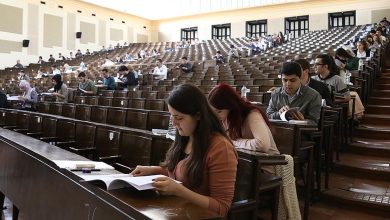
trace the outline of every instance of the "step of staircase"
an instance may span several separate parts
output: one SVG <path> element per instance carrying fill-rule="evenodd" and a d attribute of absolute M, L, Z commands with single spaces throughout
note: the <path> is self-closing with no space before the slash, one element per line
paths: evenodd
<path fill-rule="evenodd" d="M 377 195 L 368 193 L 351 191 L 342 189 L 333 188 L 328 190 L 323 193 L 323 198 L 333 204 L 336 203 L 343 207 L 353 207 L 365 213 L 370 213 L 382 216 L 386 219 L 390 214 L 390 207 L 389 200 L 390 202 L 389 196 L 383 195 Z M 348 217 L 344 219 L 356 219 L 354 218 L 348 218 Z"/>
<path fill-rule="evenodd" d="M 351 152 L 355 154 L 371 156 L 382 157 L 386 157 L 390 158 L 390 139 L 389 141 L 383 140 L 367 139 L 361 138 L 354 138 L 352 142 L 349 146 L 348 148 L 348 152 Z"/>
<path fill-rule="evenodd" d="M 378 82 L 375 86 L 375 89 L 380 90 L 390 90 L 390 84 L 383 84 Z"/>
<path fill-rule="evenodd" d="M 382 74 L 382 77 L 380 77 L 379 82 L 383 83 L 390 84 L 390 77 L 389 77 L 386 75 L 386 76 Z M 387 73 L 383 73 L 385 74 Z"/>
<path fill-rule="evenodd" d="M 340 160 L 334 163 L 334 168 L 333 172 L 339 174 L 350 177 L 375 180 L 386 181 L 390 182 L 390 158 L 381 156 L 382 157 L 374 156 L 362 155 L 351 153 L 344 153 L 340 155 Z"/>
<path fill-rule="evenodd" d="M 372 96 L 379 97 L 390 97 L 390 90 L 377 90 L 375 89 L 372 94 Z"/>
<path fill-rule="evenodd" d="M 362 124 L 354 130 L 354 137 L 369 139 L 386 140 L 390 140 L 390 129 L 389 125 L 385 126 L 378 125 L 372 124 Z"/>
<path fill-rule="evenodd" d="M 390 97 L 375 97 L 373 96 L 368 99 L 368 104 L 371 105 L 386 105 L 386 103 L 389 103 L 390 106 Z"/>
<path fill-rule="evenodd" d="M 382 115 L 376 114 L 365 114 L 363 118 L 361 119 L 361 123 L 362 125 L 367 124 L 373 125 L 386 126 L 390 126 L 390 114 L 380 114 Z"/>
<path fill-rule="evenodd" d="M 389 106 L 383 105 L 368 105 L 365 107 L 365 111 L 369 114 L 385 114 L 385 115 L 390 113 L 390 104 Z M 390 96 L 390 93 L 389 94 Z"/>
<path fill-rule="evenodd" d="M 374 125 L 385 126 L 390 126 L 390 114 L 388 115 L 370 114 L 365 114 L 361 121 L 362 126 L 364 126 L 364 124 Z"/>

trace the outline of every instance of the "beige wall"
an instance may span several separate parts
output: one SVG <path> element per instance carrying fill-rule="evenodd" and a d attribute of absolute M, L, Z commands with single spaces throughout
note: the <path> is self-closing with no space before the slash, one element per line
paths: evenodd
<path fill-rule="evenodd" d="M 20 34 L 22 34 L 23 30 L 23 9 L 18 7 L 14 7 L 9 5 L 4 4 L 0 4 L 0 31 L 5 32 Z"/>
<path fill-rule="evenodd" d="M 240 10 L 200 15 L 156 21 L 153 22 L 154 29 L 158 30 L 158 41 L 177 41 L 180 37 L 180 29 L 182 28 L 198 26 L 198 35 L 200 39 L 211 39 L 211 25 L 223 23 L 232 23 L 232 37 L 240 37 L 245 36 L 245 22 L 252 20 L 268 19 L 268 34 L 280 32 L 284 32 L 284 18 L 292 16 L 309 15 L 309 26 L 310 30 L 319 30 L 328 28 L 328 13 L 343 11 L 356 10 L 356 24 L 365 24 L 375 22 L 379 19 L 383 18 L 385 13 L 389 18 L 390 0 L 378 0 L 374 1 L 370 0 L 308 0 L 298 3 L 277 5 L 261 7 L 249 8 Z"/>
<path fill-rule="evenodd" d="M 108 46 L 109 44 L 116 45 L 117 43 L 132 42 L 136 42 L 140 33 L 142 42 L 146 42 L 151 40 L 151 21 L 149 20 L 89 4 L 76 0 L 47 0 L 45 5 L 40 4 L 40 0 L 0 0 L 0 68 L 13 66 L 19 58 L 23 65 L 27 65 L 38 60 L 38 56 L 42 56 L 46 61 L 51 53 L 57 59 L 59 52 L 68 57 L 71 50 L 74 54 L 76 49 L 80 49 L 83 53 L 87 48 L 91 51 L 100 50 L 102 45 Z M 28 48 L 22 48 L 22 41 L 25 39 L 31 40 Z M 82 39 L 76 39 L 76 32 L 82 31 Z M 112 39 L 110 37 L 110 32 L 111 28 L 117 30 Z M 58 4 L 64 7 L 58 9 Z M 97 16 L 91 16 L 92 12 Z M 82 13 L 76 11 L 81 9 Z M 115 21 L 110 21 L 111 17 Z M 125 24 L 121 23 L 125 20 Z"/>

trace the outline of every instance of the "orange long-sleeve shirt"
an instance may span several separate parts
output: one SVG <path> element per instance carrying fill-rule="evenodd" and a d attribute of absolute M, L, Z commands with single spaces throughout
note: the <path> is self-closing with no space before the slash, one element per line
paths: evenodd
<path fill-rule="evenodd" d="M 222 216 L 226 216 L 231 205 L 234 194 L 234 189 L 235 185 L 238 159 L 237 153 L 231 143 L 224 137 L 220 135 L 215 135 L 211 137 L 209 148 L 204 159 L 204 164 L 203 181 L 201 185 L 195 188 L 190 188 L 192 191 L 209 197 L 209 209 L 217 213 Z M 186 174 L 186 161 L 188 161 L 188 157 L 178 162 L 173 172 L 168 172 L 169 177 L 181 181 L 187 188 L 189 184 Z"/>

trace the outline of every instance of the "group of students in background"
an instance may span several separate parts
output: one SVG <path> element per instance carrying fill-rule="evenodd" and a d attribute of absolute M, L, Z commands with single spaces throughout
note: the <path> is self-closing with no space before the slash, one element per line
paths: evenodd
<path fill-rule="evenodd" d="M 239 95 L 233 87 L 221 83 L 211 90 L 207 97 L 203 93 L 197 86 L 189 84 L 183 84 L 176 87 L 166 100 L 176 134 L 174 143 L 166 154 L 166 159 L 162 166 L 139 166 L 131 173 L 135 176 L 157 174 L 163 174 L 167 176 L 155 179 L 153 184 L 160 195 L 173 195 L 182 197 L 201 207 L 214 211 L 223 216 L 227 215 L 233 198 L 238 160 L 236 149 L 245 149 L 263 152 L 271 155 L 280 154 L 269 128 L 269 119 L 281 119 L 281 115 L 291 108 L 297 107 L 299 111 L 293 112 L 289 119 L 303 121 L 313 124 L 318 124 L 322 105 L 334 106 L 332 93 L 337 93 L 348 102 L 352 94 L 348 89 L 348 83 L 345 79 L 348 71 L 358 70 L 362 59 L 373 56 L 373 48 L 377 50 L 389 40 L 385 37 L 390 24 L 384 20 L 379 27 L 364 38 L 358 41 L 354 54 L 343 48 L 337 49 L 334 57 L 328 54 L 320 54 L 315 59 L 314 66 L 315 76 L 310 76 L 310 64 L 305 58 L 283 63 L 280 72 L 282 86 L 273 90 L 266 112 Z M 20 98 L 24 110 L 34 110 L 37 100 L 37 94 L 26 79 L 22 79 L 19 85 L 24 94 Z M 119 66 L 119 78 L 123 87 L 138 84 L 136 73 L 130 64 L 129 66 Z M 61 74 L 55 74 L 52 78 L 54 86 L 53 95 L 60 101 L 67 101 L 67 87 L 61 79 Z M 87 94 L 96 94 L 96 87 L 93 81 L 87 78 L 86 72 L 79 72 L 78 77 L 80 90 Z M 168 70 L 161 59 L 156 59 L 157 64 L 152 73 L 162 80 L 166 79 Z M 116 89 L 116 82 L 109 70 L 104 68 L 102 72 L 107 89 Z M 187 74 L 192 69 L 185 56 L 177 67 Z M 364 112 L 364 108 L 360 101 L 355 101 L 355 118 L 360 118 Z M 218 64 L 225 62 L 219 50 L 215 58 Z M 264 172 L 274 173 L 275 171 L 269 168 L 264 168 Z M 181 185 L 172 179 L 180 181 Z M 233 51 L 231 57 L 236 55 Z"/>

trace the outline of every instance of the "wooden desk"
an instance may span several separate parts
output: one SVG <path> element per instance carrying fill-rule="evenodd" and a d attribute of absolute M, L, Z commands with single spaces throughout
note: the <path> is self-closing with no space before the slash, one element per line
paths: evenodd
<path fill-rule="evenodd" d="M 79 177 L 67 170 L 60 169 L 50 160 L 87 160 L 85 158 L 32 138 L 15 132 L 0 128 L 0 177 L 0 189 L 19 209 L 29 219 L 51 220 L 56 219 L 150 219 L 183 219 L 216 218 L 217 214 L 204 210 L 178 197 L 168 197 L 144 194 L 127 190 L 120 190 L 109 192 L 85 182 L 81 183 Z"/>

